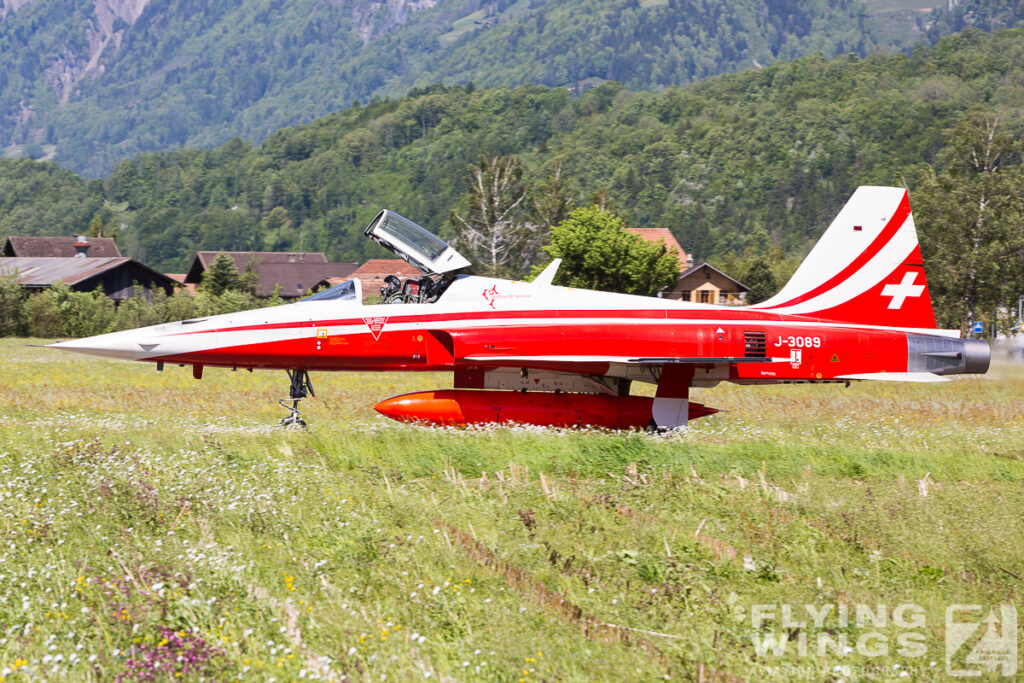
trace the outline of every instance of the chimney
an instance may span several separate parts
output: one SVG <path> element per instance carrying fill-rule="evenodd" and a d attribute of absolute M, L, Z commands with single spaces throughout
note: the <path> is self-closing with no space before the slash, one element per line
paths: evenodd
<path fill-rule="evenodd" d="M 88 250 L 90 246 L 87 236 L 82 235 L 78 235 L 77 240 L 74 246 L 76 250 L 75 257 L 80 258 L 88 257 Z"/>

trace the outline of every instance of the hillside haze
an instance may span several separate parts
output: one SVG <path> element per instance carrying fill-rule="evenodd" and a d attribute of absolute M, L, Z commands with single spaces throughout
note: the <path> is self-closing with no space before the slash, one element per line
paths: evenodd
<path fill-rule="evenodd" d="M 391 208 L 444 235 L 450 211 L 465 201 L 467 165 L 479 154 L 518 154 L 527 166 L 526 183 L 536 187 L 558 162 L 577 202 L 585 205 L 594 191 L 604 187 L 634 227 L 670 227 L 687 250 L 703 260 L 743 252 L 764 253 L 772 244 L 791 254 L 801 253 L 818 237 L 858 184 L 910 184 L 923 163 L 938 163 L 945 142 L 943 133 L 969 111 L 980 108 L 1006 111 L 1004 124 L 1018 138 L 1024 125 L 1024 32 L 1015 28 L 988 35 L 976 29 L 947 37 L 910 55 L 844 56 L 828 60 L 816 55 L 651 94 L 608 82 L 573 99 L 567 90 L 532 86 L 492 89 L 436 86 L 400 99 L 349 108 L 306 125 L 279 130 L 258 147 L 236 138 L 219 147 L 143 154 L 122 161 L 105 179 L 87 180 L 51 162 L 0 159 L 0 234 L 70 234 L 87 230 L 94 219 L 116 231 L 123 251 L 169 272 L 181 272 L 196 249 L 325 251 L 333 259 L 358 261 L 378 253 L 359 231 L 382 208 Z"/>
<path fill-rule="evenodd" d="M 976 0 L 958 4 L 953 10 L 930 11 L 931 0 L 873 0 L 867 4 L 838 0 L 755 2 L 751 0 L 557 0 L 388 0 L 384 3 L 365 0 L 225 0 L 217 3 L 183 0 L 4 0 L 0 11 L 0 146 L 6 155 L 51 159 L 88 176 L 105 175 L 119 160 L 139 153 L 188 146 L 212 147 L 237 136 L 257 143 L 284 126 L 306 122 L 376 96 L 401 96 L 411 87 L 443 82 L 493 86 L 529 83 L 568 87 L 575 93 L 606 80 L 619 81 L 634 89 L 654 89 L 815 53 L 826 55 L 902 50 L 973 22 L 989 30 L 1018 21 L 1016 4 Z"/>

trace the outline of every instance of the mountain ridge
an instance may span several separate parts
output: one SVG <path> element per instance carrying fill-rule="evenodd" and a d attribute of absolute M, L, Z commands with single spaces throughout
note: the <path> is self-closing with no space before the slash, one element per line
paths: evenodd
<path fill-rule="evenodd" d="M 258 143 L 281 127 L 306 122 L 359 101 L 403 95 L 409 88 L 439 83 L 473 82 L 480 86 L 513 85 L 535 82 L 550 86 L 579 84 L 578 91 L 605 80 L 620 80 L 634 89 L 658 89 L 749 66 L 760 66 L 814 52 L 830 55 L 851 51 L 864 56 L 877 49 L 907 50 L 920 38 L 930 40 L 984 9 L 986 28 L 1017 22 L 1020 10 L 1007 0 L 969 0 L 944 13 L 920 14 L 889 36 L 873 25 L 867 6 L 847 0 L 771 0 L 767 2 L 710 0 L 581 0 L 571 3 L 548 0 L 294 0 L 238 0 L 210 5 L 194 0 L 95 0 L 84 9 L 72 0 L 5 0 L 0 29 L 0 146 L 8 156 L 51 158 L 88 176 L 106 175 L 123 157 L 185 145 L 213 147 L 235 136 Z M 921 5 L 920 0 L 892 0 L 884 8 Z"/>
<path fill-rule="evenodd" d="M 525 183 L 537 187 L 557 163 L 576 203 L 583 204 L 601 187 L 635 227 L 669 227 L 687 250 L 706 260 L 778 247 L 782 253 L 800 253 L 817 237 L 856 186 L 911 184 L 923 165 L 940 163 L 945 131 L 977 108 L 1004 113 L 1004 125 L 1019 137 L 1024 129 L 1024 29 L 1002 30 L 990 36 L 973 28 L 909 55 L 806 57 L 652 93 L 607 82 L 574 99 L 566 90 L 532 86 L 488 89 L 438 86 L 414 90 L 406 98 L 348 108 L 303 125 L 276 131 L 257 148 L 237 138 L 213 149 L 184 148 L 124 158 L 106 178 L 87 180 L 51 162 L 0 160 L 0 234 L 66 234 L 86 230 L 97 217 L 108 232 L 116 229 L 123 252 L 171 272 L 179 272 L 196 249 L 325 251 L 333 260 L 362 260 L 376 254 L 359 231 L 381 208 L 390 208 L 443 235 L 448 228 L 448 215 L 464 201 L 466 168 L 480 155 L 517 154 L 526 166 Z"/>

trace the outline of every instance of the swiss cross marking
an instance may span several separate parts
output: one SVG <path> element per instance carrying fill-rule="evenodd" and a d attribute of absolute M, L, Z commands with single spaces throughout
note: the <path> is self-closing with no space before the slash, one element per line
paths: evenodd
<path fill-rule="evenodd" d="M 375 341 L 379 339 L 381 333 L 389 317 L 380 317 L 362 318 L 369 329 Z"/>
<path fill-rule="evenodd" d="M 901 309 L 904 302 L 907 298 L 915 298 L 921 296 L 925 290 L 925 286 L 914 284 L 917 272 L 906 272 L 901 283 L 885 285 L 882 291 L 882 296 L 892 297 L 888 305 L 887 309 Z"/>

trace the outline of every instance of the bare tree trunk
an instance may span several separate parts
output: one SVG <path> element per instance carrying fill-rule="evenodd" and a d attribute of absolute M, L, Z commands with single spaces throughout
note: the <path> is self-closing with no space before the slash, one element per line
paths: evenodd
<path fill-rule="evenodd" d="M 523 171 L 521 161 L 516 157 L 481 157 L 476 164 L 471 166 L 467 178 L 469 211 L 465 217 L 453 210 L 450 219 L 457 232 L 456 245 L 468 251 L 471 258 L 491 275 L 516 274 L 528 266 L 536 250 L 534 237 L 539 227 L 525 218 L 524 211 L 527 189 L 521 181 Z"/>

